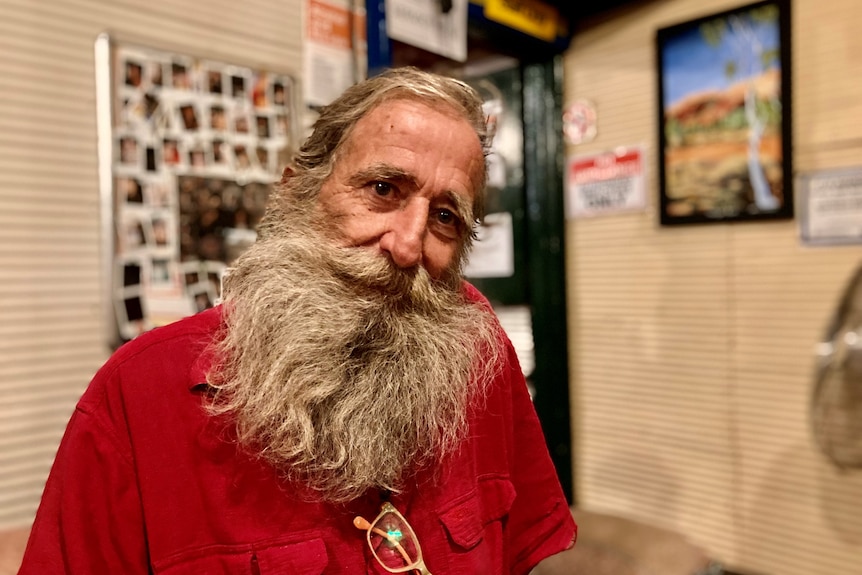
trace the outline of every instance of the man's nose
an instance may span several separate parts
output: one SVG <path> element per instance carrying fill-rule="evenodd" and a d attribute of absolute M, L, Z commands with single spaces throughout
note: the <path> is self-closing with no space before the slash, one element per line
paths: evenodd
<path fill-rule="evenodd" d="M 390 213 L 388 229 L 380 239 L 380 248 L 389 254 L 396 265 L 403 268 L 410 268 L 418 265 L 422 262 L 424 240 L 427 231 L 428 213 L 428 207 L 425 202 L 415 199 L 407 202 L 396 210 Z"/>

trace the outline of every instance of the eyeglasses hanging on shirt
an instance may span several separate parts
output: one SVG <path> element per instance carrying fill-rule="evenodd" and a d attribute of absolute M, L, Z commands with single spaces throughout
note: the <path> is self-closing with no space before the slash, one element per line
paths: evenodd
<path fill-rule="evenodd" d="M 353 520 L 354 526 L 367 532 L 367 540 L 373 555 L 380 565 L 390 573 L 399 573 L 414 572 L 420 575 L 431 575 L 423 560 L 421 549 L 417 538 L 413 530 L 407 521 L 393 505 L 387 501 L 381 505 L 381 510 L 377 517 L 370 523 L 360 515 Z"/>

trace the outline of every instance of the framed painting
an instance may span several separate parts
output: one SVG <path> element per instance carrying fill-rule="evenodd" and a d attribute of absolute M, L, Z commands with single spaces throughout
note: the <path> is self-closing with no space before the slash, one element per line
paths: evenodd
<path fill-rule="evenodd" d="M 791 135 L 790 62 L 790 0 L 768 0 L 659 29 L 656 36 L 659 95 L 659 166 L 660 224 L 667 225 L 793 218 Z"/>

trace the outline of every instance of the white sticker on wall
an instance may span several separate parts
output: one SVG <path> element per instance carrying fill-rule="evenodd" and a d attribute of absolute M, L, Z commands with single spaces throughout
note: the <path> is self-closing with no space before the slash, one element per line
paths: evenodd
<path fill-rule="evenodd" d="M 484 224 L 478 228 L 477 235 L 465 269 L 465 276 L 469 278 L 494 278 L 511 277 L 514 273 L 514 240 L 512 215 L 508 211 L 485 215 Z"/>

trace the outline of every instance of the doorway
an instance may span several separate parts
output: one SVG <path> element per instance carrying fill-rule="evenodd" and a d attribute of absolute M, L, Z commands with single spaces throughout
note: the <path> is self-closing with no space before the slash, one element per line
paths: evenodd
<path fill-rule="evenodd" d="M 468 38 L 468 61 L 460 64 L 403 43 L 392 42 L 392 66 L 409 65 L 460 78 L 478 90 L 497 128 L 489 163 L 486 219 L 464 275 L 490 300 L 506 332 L 514 344 L 561 483 L 569 503 L 574 505 L 571 414 L 570 408 L 564 241 L 562 106 L 562 61 L 559 55 L 546 53 L 527 58 L 524 54 L 512 55 L 497 47 L 501 43 L 472 34 Z M 488 252 L 479 266 L 475 256 L 482 251 Z"/>

